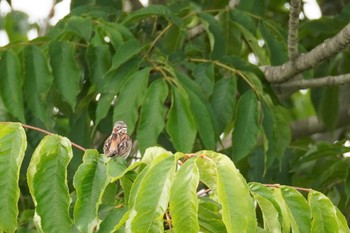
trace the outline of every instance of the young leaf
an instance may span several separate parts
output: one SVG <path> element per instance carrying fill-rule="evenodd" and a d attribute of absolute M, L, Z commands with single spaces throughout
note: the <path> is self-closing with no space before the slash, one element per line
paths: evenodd
<path fill-rule="evenodd" d="M 284 187 L 281 187 L 282 196 L 285 201 L 289 216 L 291 225 L 293 232 L 310 232 L 311 226 L 311 212 L 308 204 L 305 199 L 299 192 L 294 189 L 290 187 L 282 186 Z"/>
<path fill-rule="evenodd" d="M 168 87 L 166 83 L 162 78 L 153 82 L 148 89 L 144 98 L 140 114 L 140 118 L 138 127 L 137 132 L 137 139 L 139 143 L 142 155 L 146 148 L 157 145 L 158 137 L 163 130 L 165 126 L 165 119 L 166 108 L 164 102 L 168 95 Z"/>
<path fill-rule="evenodd" d="M 222 207 L 222 218 L 228 232 L 256 232 L 256 227 L 257 225 L 254 205 L 249 193 L 249 189 L 245 180 L 228 157 L 222 154 L 206 151 L 202 151 L 197 153 L 203 156 L 207 156 L 212 159 L 213 159 L 216 165 L 217 181 L 217 189 L 218 199 Z"/>
<path fill-rule="evenodd" d="M 256 96 L 253 91 L 249 90 L 241 97 L 238 103 L 236 112 L 236 116 L 232 138 L 232 146 L 233 144 L 232 153 L 232 158 L 234 161 L 238 161 L 246 157 L 256 144 L 258 135 L 260 128 L 258 124 L 259 113 L 258 110 L 258 102 Z"/>
<path fill-rule="evenodd" d="M 25 98 L 29 105 L 32 112 L 34 116 L 38 118 L 47 126 L 49 125 L 50 114 L 52 111 L 48 102 L 47 96 L 53 83 L 53 77 L 48 65 L 48 60 L 39 47 L 30 45 L 25 48 L 24 53 L 24 73 L 25 83 L 24 88 L 25 92 Z"/>
<path fill-rule="evenodd" d="M 147 88 L 150 69 L 148 67 L 137 72 L 130 76 L 121 90 L 117 98 L 116 103 L 114 109 L 113 118 L 114 122 L 120 120 L 125 121 L 128 126 L 128 133 L 131 134 L 133 133 L 138 117 L 138 110 L 144 98 L 145 93 Z"/>
<path fill-rule="evenodd" d="M 68 103 L 73 110 L 76 106 L 77 100 L 77 96 L 80 91 L 80 86 L 81 74 L 75 60 L 74 49 L 73 45 L 71 43 L 63 41 L 54 41 L 50 43 L 49 50 L 51 66 L 53 71 L 55 81 L 55 85 L 58 91 L 62 97 L 64 101 Z"/>
<path fill-rule="evenodd" d="M 17 227 L 18 205 L 20 190 L 18 185 L 20 169 L 24 156 L 25 150 L 27 145 L 25 132 L 20 123 L 0 123 L 0 172 L 0 221 L 0 232 L 14 232 Z"/>
<path fill-rule="evenodd" d="M 23 83 L 23 79 L 21 76 L 20 62 L 18 56 L 11 50 L 7 50 L 1 54 L 0 71 L 1 69 L 0 76 L 0 91 L 1 97 L 9 113 L 16 117 L 20 122 L 25 122 L 24 112 L 23 95 L 22 89 Z"/>
<path fill-rule="evenodd" d="M 35 150 L 30 161 L 27 172 L 27 183 L 36 208 L 36 213 L 40 218 L 40 222 L 37 222 L 38 226 L 36 226 L 44 232 L 49 232 L 53 229 L 59 229 L 63 232 L 72 232 L 72 221 L 69 214 L 70 199 L 67 181 L 67 166 L 72 157 L 72 150 L 70 142 L 68 139 L 57 135 L 49 135 L 43 139 Z"/>
<path fill-rule="evenodd" d="M 103 193 L 109 181 L 107 174 L 107 167 L 105 164 L 105 159 L 95 150 L 87 150 L 83 158 L 83 163 L 79 167 L 77 171 L 74 176 L 73 182 L 76 192 L 77 199 L 74 208 L 74 221 L 77 228 L 82 232 L 93 232 L 94 228 L 98 225 L 99 221 L 97 212 L 102 198 Z"/>
<path fill-rule="evenodd" d="M 191 152 L 196 135 L 196 125 L 190 110 L 189 101 L 187 94 L 182 90 L 175 88 L 171 90 L 173 91 L 172 102 L 168 115 L 168 121 L 166 127 L 167 132 L 170 136 L 171 139 L 174 146 L 177 151 L 186 152 Z"/>
<path fill-rule="evenodd" d="M 197 189 L 199 181 L 199 175 L 198 168 L 196 164 L 197 158 L 193 158 L 188 160 L 181 166 L 176 175 L 170 191 L 170 199 L 169 208 L 172 219 L 173 228 L 175 232 L 189 232 L 198 233 L 199 229 L 198 220 L 198 206 Z"/>
<path fill-rule="evenodd" d="M 176 163 L 175 156 L 169 156 L 164 154 L 164 156 L 157 157 L 151 164 L 144 168 L 135 181 L 130 194 L 129 203 L 130 216 L 126 223 L 126 232 L 159 232 L 163 230 L 163 223 L 162 218 L 168 205 L 170 188 L 175 172 Z"/>

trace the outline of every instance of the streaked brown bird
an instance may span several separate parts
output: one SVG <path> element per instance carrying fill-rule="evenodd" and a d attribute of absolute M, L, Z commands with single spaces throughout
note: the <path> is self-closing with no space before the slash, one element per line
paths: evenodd
<path fill-rule="evenodd" d="M 128 134 L 127 133 L 127 125 L 122 121 L 117 121 L 114 125 L 112 132 L 112 134 L 105 140 L 103 151 L 104 149 L 104 154 L 108 157 L 121 157 L 125 159 L 129 156 L 132 146 L 132 141 Z"/>

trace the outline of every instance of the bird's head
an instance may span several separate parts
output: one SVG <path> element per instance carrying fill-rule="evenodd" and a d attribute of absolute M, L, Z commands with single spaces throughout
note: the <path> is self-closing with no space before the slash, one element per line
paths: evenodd
<path fill-rule="evenodd" d="M 115 134 L 125 133 L 126 135 L 127 131 L 127 126 L 124 121 L 118 121 L 114 124 L 113 131 L 112 133 Z"/>

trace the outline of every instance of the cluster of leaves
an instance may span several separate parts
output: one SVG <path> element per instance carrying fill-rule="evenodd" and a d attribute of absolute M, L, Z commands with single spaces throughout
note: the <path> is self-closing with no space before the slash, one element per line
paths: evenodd
<path fill-rule="evenodd" d="M 128 232 L 163 232 L 167 226 L 177 232 L 257 232 L 257 228 L 262 232 L 308 232 L 350 232 L 344 217 L 326 196 L 317 191 L 309 190 L 307 200 L 296 189 L 285 186 L 270 188 L 258 183 L 247 183 L 228 157 L 212 151 L 201 151 L 194 154 L 172 153 L 159 147 L 148 148 L 141 161 L 127 167 L 124 160 L 110 159 L 92 149 L 86 150 L 83 161 L 74 175 L 74 192 L 70 191 L 67 183 L 67 167 L 73 155 L 70 141 L 66 138 L 58 135 L 50 135 L 42 139 L 32 155 L 27 172 L 27 182 L 34 204 L 34 209 L 23 212 L 19 218 L 23 220 L 18 227 L 18 200 L 20 195 L 19 180 L 19 173 L 25 153 L 27 141 L 25 132 L 20 123 L 0 123 L 0 142 L 1 146 L 0 157 L 0 192 L 1 196 L 0 231 L 14 232 L 17 228 L 31 230 L 23 227 L 30 222 L 41 232 L 51 232 L 55 229 L 69 233 L 74 229 L 80 232 L 113 232 L 121 230 Z M 197 193 L 198 186 L 202 183 L 210 188 L 210 195 L 199 197 Z M 118 190 L 115 181 L 120 181 L 122 188 Z M 117 191 L 123 191 L 124 197 L 117 195 Z M 167 215 L 167 222 L 162 218 Z"/>

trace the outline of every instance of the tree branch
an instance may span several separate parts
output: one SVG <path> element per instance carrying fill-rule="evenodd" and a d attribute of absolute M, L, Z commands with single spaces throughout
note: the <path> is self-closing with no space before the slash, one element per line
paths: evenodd
<path fill-rule="evenodd" d="M 304 54 L 300 54 L 295 61 L 289 61 L 282 65 L 278 66 L 264 66 L 260 68 L 265 74 L 267 80 L 272 83 L 279 83 L 284 82 L 288 80 L 297 74 L 302 72 L 315 66 L 321 62 L 337 54 L 347 46 L 350 42 L 350 22 L 335 36 L 331 38 L 326 40 L 321 44 L 317 46 L 309 52 Z"/>
<path fill-rule="evenodd" d="M 295 61 L 299 54 L 298 51 L 298 34 L 299 16 L 301 9 L 301 1 L 299 0 L 291 0 L 291 9 L 289 19 L 288 41 L 288 50 L 289 58 L 291 61 Z"/>
<path fill-rule="evenodd" d="M 320 78 L 316 78 L 309 80 L 305 80 L 305 79 L 288 82 L 275 85 L 274 88 L 276 89 L 277 93 L 286 93 L 284 92 L 292 93 L 298 90 L 303 89 L 319 87 L 330 86 L 342 85 L 346 83 L 350 83 L 350 73 L 348 74 L 344 74 L 336 76 L 329 76 Z"/>

